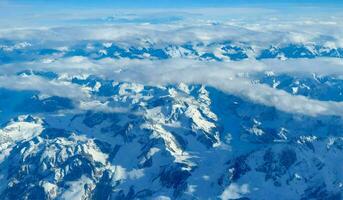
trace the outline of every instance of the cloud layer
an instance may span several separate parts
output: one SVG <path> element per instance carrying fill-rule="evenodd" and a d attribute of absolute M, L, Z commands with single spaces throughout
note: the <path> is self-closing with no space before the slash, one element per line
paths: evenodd
<path fill-rule="evenodd" d="M 295 113 L 314 116 L 319 115 L 334 115 L 343 116 L 343 102 L 336 102 L 312 100 L 307 97 L 297 95 L 293 95 L 284 91 L 273 88 L 267 85 L 254 82 L 249 76 L 255 73 L 272 71 L 278 73 L 283 73 L 300 74 L 303 76 L 310 76 L 314 73 L 335 75 L 336 76 L 343 75 L 341 59 L 312 59 L 314 60 L 302 59 L 290 60 L 281 62 L 278 60 L 262 61 L 221 62 L 197 61 L 186 59 L 171 59 L 163 61 L 141 60 L 135 60 L 125 59 L 119 60 L 107 59 L 96 61 L 83 57 L 72 57 L 47 64 L 45 63 L 26 63 L 30 69 L 52 71 L 60 74 L 60 79 L 51 81 L 34 76 L 25 77 L 21 76 L 6 76 L 0 77 L 0 87 L 22 90 L 27 90 L 34 89 L 48 95 L 54 95 L 72 98 L 78 100 L 87 98 L 87 90 L 76 85 L 67 82 L 73 77 L 86 77 L 89 75 L 94 75 L 107 80 L 112 80 L 118 82 L 133 82 L 141 84 L 154 86 L 183 83 L 190 84 L 202 84 L 214 87 L 230 94 L 240 96 L 254 102 L 273 107 L 286 112 Z M 324 71 L 322 66 L 327 66 Z"/>
<path fill-rule="evenodd" d="M 27 62 L 9 62 L 0 67 L 0 87 L 22 90 L 37 90 L 47 95 L 55 95 L 80 100 L 89 98 L 89 91 L 75 84 L 70 83 L 71 78 L 77 76 L 85 77 L 92 75 L 109 80 L 134 82 L 146 85 L 163 85 L 183 83 L 192 84 L 203 84 L 217 88 L 225 92 L 246 98 L 254 102 L 274 107 L 283 111 L 314 116 L 319 115 L 343 115 L 342 102 L 319 101 L 303 96 L 295 95 L 256 82 L 250 77 L 255 73 L 270 71 L 278 73 L 295 74 L 303 76 L 310 76 L 314 73 L 322 75 L 334 76 L 339 78 L 343 76 L 343 62 L 341 58 L 290 59 L 284 60 L 276 59 L 258 60 L 251 58 L 236 62 L 230 61 L 217 62 L 196 60 L 180 58 L 171 58 L 166 60 L 134 59 L 115 59 L 107 58 L 98 60 L 80 56 L 62 57 L 51 56 L 44 60 L 34 60 Z M 180 20 L 163 22 L 156 24 L 137 20 L 141 17 L 134 15 L 124 15 L 128 18 L 134 19 L 131 24 L 111 23 L 116 20 L 120 15 L 114 15 L 109 18 L 102 18 L 96 15 L 96 19 L 100 19 L 104 21 L 90 25 L 78 25 L 72 24 L 68 26 L 5 28 L 0 31 L 0 37 L 4 41 L 27 42 L 31 42 L 40 47 L 50 47 L 69 48 L 68 45 L 95 41 L 106 43 L 116 43 L 128 48 L 135 46 L 139 48 L 151 45 L 157 47 L 192 44 L 229 42 L 245 44 L 254 51 L 276 45 L 291 44 L 300 44 L 312 48 L 321 45 L 335 51 L 339 47 L 343 47 L 343 41 L 341 37 L 343 33 L 343 25 L 341 21 L 341 16 L 336 13 L 328 17 L 319 16 L 311 19 L 288 20 L 279 16 L 273 10 L 249 9 L 257 13 L 268 13 L 269 19 L 265 21 L 249 19 L 228 19 L 224 17 L 225 9 L 217 9 L 217 14 L 214 10 L 210 10 L 215 20 L 205 20 L 201 17 L 207 10 L 192 10 L 179 12 Z M 16 76 L 16 73 L 27 69 L 34 70 L 52 71 L 59 75 L 58 80 L 48 80 L 35 76 Z M 153 15 L 147 11 L 144 11 L 141 18 Z M 69 20 L 90 20 L 94 17 L 80 19 L 73 17 Z M 189 16 L 199 16 L 195 21 Z M 19 51 L 22 49 L 12 49 L 10 51 Z M 1 50 L 6 51 L 7 46 Z M 275 15 L 274 19 L 269 15 Z"/>

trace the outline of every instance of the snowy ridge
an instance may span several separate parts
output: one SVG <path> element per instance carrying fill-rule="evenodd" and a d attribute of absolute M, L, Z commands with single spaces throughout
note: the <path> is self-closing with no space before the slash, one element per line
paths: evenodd
<path fill-rule="evenodd" d="M 250 44 L 245 42 L 240 42 L 223 41 L 211 43 L 195 43 L 188 41 L 183 44 L 177 44 L 173 45 L 167 44 L 163 45 L 147 42 L 141 46 L 131 46 L 127 47 L 126 44 L 116 43 L 108 43 L 105 41 L 91 41 L 74 44 L 65 44 L 61 41 L 59 45 L 51 46 L 42 46 L 34 41 L 30 43 L 26 42 L 18 43 L 14 43 L 11 45 L 0 47 L 1 64 L 11 62 L 39 60 L 49 63 L 57 59 L 79 56 L 86 57 L 97 60 L 106 58 L 117 59 L 123 58 L 134 59 L 150 59 L 152 60 L 174 58 L 184 58 L 200 60 L 219 61 L 237 61 L 249 59 L 255 59 L 259 60 L 270 59 L 281 59 L 279 60 L 302 58 L 317 58 L 324 57 L 343 58 L 343 47 L 329 46 L 325 44 L 319 45 L 299 43 L 281 44 L 277 46 L 270 46 Z M 22 44 L 30 44 L 28 45 L 20 45 Z"/>
<path fill-rule="evenodd" d="M 307 198 L 311 196 L 318 198 L 334 198 L 340 196 L 340 178 L 334 175 L 335 165 L 328 165 L 324 159 L 340 159 L 340 132 L 343 120 L 336 117 L 315 117 L 290 115 L 271 108 L 251 103 L 237 97 L 225 94 L 214 88 L 197 85 L 187 85 L 183 83 L 175 86 L 154 87 L 128 83 L 119 83 L 107 85 L 98 78 L 97 89 L 93 91 L 112 106 L 121 106 L 130 105 L 130 111 L 111 113 L 90 111 L 76 114 L 58 115 L 46 113 L 39 114 L 42 118 L 27 116 L 21 116 L 7 124 L 1 130 L 2 138 L 10 138 L 3 142 L 2 152 L 7 152 L 2 160 L 1 169 L 10 172 L 7 178 L 3 178 L 1 195 L 5 198 L 14 198 L 21 194 L 28 198 L 69 199 L 91 198 L 95 199 L 138 198 L 160 198 L 165 197 L 190 199 L 196 195 L 204 198 L 216 196 L 224 199 L 244 197 L 261 198 L 266 195 L 266 188 L 275 187 L 275 193 L 267 194 L 278 196 L 279 192 L 290 191 L 295 198 Z M 87 79 L 82 84 L 88 85 L 93 79 Z M 332 136 L 327 139 L 315 139 L 326 137 L 327 133 Z M 318 151 L 323 158 L 316 157 Z M 268 143 L 269 147 L 259 146 Z M 331 179 L 326 175 L 333 173 Z M 254 185 L 248 180 L 255 180 Z M 110 95 L 105 91 L 113 91 Z"/>

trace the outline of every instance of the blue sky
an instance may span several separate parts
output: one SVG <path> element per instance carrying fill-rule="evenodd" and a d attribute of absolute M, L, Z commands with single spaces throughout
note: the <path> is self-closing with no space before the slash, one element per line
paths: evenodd
<path fill-rule="evenodd" d="M 343 5 L 343 0 L 61 0 L 57 1 L 47 0 L 0 0 L 0 26 L 5 27 L 28 27 L 41 25 L 46 26 L 71 24 L 71 22 L 65 19 L 85 18 L 89 19 L 94 23 L 94 19 L 108 17 L 116 13 L 118 17 L 123 17 L 123 14 L 117 11 L 128 9 L 131 11 L 127 14 L 138 14 L 140 10 L 159 8 L 158 14 L 153 13 L 135 21 L 140 22 L 147 22 L 166 21 L 180 17 L 180 12 L 194 8 L 232 8 L 237 9 L 218 12 L 214 11 L 210 12 L 204 11 L 201 14 L 209 19 L 217 19 L 220 13 L 220 19 L 225 18 L 247 18 L 254 19 L 258 17 L 269 17 L 271 13 L 275 16 L 280 14 L 284 17 L 289 17 L 298 18 L 298 16 L 312 15 L 317 17 L 321 15 L 326 15 L 333 13 L 340 15 Z M 166 9 L 174 9 L 172 13 Z M 244 8 L 254 8 L 247 10 Z M 182 14 L 181 18 L 186 17 Z"/>
<path fill-rule="evenodd" d="M 168 7 L 218 7 L 227 6 L 225 7 L 236 6 L 281 6 L 289 4 L 299 5 L 303 4 L 310 5 L 329 5 L 334 6 L 343 4 L 342 0 L 95 0 L 62 0 L 58 1 L 44 0 L 2 0 L 7 2 L 7 4 L 29 5 L 36 6 L 42 6 L 46 7 L 53 6 L 69 7 L 73 8 L 78 7 L 106 8 L 110 7 L 117 8 L 139 8 Z"/>

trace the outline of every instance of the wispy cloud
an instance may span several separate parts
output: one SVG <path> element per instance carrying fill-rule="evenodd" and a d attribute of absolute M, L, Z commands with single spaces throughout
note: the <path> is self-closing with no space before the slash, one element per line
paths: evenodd
<path fill-rule="evenodd" d="M 70 83 L 58 81 L 49 81 L 45 79 L 35 76 L 0 76 L 0 87 L 12 89 L 17 90 L 33 90 L 38 91 L 45 95 L 56 96 L 66 97 L 74 99 L 80 99 L 78 100 L 84 99 L 88 97 L 87 93 L 80 87 L 76 85 Z"/>
<path fill-rule="evenodd" d="M 65 81 L 75 76 L 94 75 L 108 80 L 134 82 L 145 85 L 150 85 L 154 86 L 183 83 L 190 84 L 202 84 L 214 87 L 227 93 L 236 95 L 248 99 L 253 102 L 273 107 L 286 112 L 295 113 L 313 116 L 320 115 L 334 115 L 343 116 L 343 102 L 318 101 L 302 96 L 296 96 L 281 90 L 276 89 L 263 84 L 256 83 L 247 76 L 241 76 L 242 73 L 248 73 L 252 74 L 272 70 L 275 72 L 301 74 L 310 75 L 314 72 L 321 73 L 321 72 L 330 73 L 336 75 L 343 75 L 342 65 L 341 60 L 335 59 L 323 60 L 319 59 L 309 60 L 304 59 L 281 62 L 276 60 L 267 62 L 251 61 L 234 62 L 230 63 L 216 62 L 204 62 L 185 59 L 171 59 L 163 61 L 139 60 L 132 60 L 128 59 L 118 60 L 107 59 L 96 61 L 83 57 L 65 59 L 48 64 L 44 63 L 31 63 L 28 67 L 32 69 L 54 71 L 60 74 L 64 74 Z M 53 81 L 49 82 L 40 78 L 34 77 L 0 77 L 0 86 L 2 87 L 27 90 L 32 89 L 38 90 L 45 94 L 51 95 L 64 96 L 76 99 L 81 99 L 87 96 L 84 89 L 72 84 L 68 84 L 62 79 L 57 82 Z M 320 66 L 326 65 L 326 71 Z"/>

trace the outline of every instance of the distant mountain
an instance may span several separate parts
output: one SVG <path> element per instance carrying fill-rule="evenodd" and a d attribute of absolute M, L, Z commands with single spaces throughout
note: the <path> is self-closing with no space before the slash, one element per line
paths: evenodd
<path fill-rule="evenodd" d="M 56 47 L 51 47 L 47 48 L 41 45 L 27 42 L 15 43 L 10 40 L 10 44 L 4 45 L 0 45 L 0 62 L 3 63 L 44 59 L 47 61 L 60 58 L 78 56 L 82 56 L 97 60 L 106 58 L 121 59 L 119 58 L 138 59 L 150 59 L 187 58 L 199 60 L 228 61 L 238 61 L 246 59 L 255 59 L 259 60 L 268 59 L 288 59 L 307 58 L 311 59 L 321 57 L 343 58 L 343 48 L 321 45 L 288 44 L 274 45 L 269 47 L 251 46 L 245 43 L 226 41 L 206 44 L 202 43 L 188 43 L 175 45 L 173 44 L 167 44 L 164 46 L 158 45 L 148 42 L 143 46 L 129 46 L 118 43 L 114 43 L 103 41 L 91 41 L 79 43 L 70 46 Z"/>

